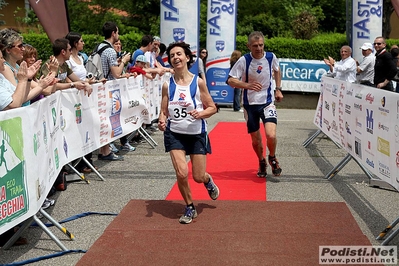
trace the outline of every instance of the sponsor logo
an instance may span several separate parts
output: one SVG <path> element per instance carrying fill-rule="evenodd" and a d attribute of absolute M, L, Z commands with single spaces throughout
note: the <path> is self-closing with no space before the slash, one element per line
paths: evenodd
<path fill-rule="evenodd" d="M 336 109 L 336 104 L 334 100 L 332 103 L 332 112 L 334 117 L 335 115 L 336 111 L 335 113 Z"/>
<path fill-rule="evenodd" d="M 330 108 L 330 106 L 328 102 L 326 101 L 325 100 L 324 105 L 326 110 L 329 110 Z"/>
<path fill-rule="evenodd" d="M 345 125 L 346 132 L 349 134 L 351 134 L 351 132 L 350 127 L 348 122 L 346 122 Z"/>
<path fill-rule="evenodd" d="M 223 51 L 225 47 L 225 41 L 221 40 L 217 40 L 215 44 L 215 47 L 218 52 L 223 52 Z"/>
<path fill-rule="evenodd" d="M 351 112 L 351 106 L 347 104 L 345 106 L 345 113 L 349 114 L 350 116 Z"/>
<path fill-rule="evenodd" d="M 226 71 L 222 70 L 215 70 L 212 72 L 213 76 L 213 77 L 218 78 L 226 79 L 227 77 Z"/>
<path fill-rule="evenodd" d="M 385 131 L 389 132 L 389 127 L 384 125 L 380 122 L 378 124 L 378 128 Z"/>
<path fill-rule="evenodd" d="M 387 155 L 389 158 L 390 156 L 390 142 L 386 140 L 381 138 L 382 137 L 378 137 L 377 140 L 377 150 L 381 153 Z"/>
<path fill-rule="evenodd" d="M 355 138 L 355 153 L 360 159 L 362 158 L 362 154 L 361 139 L 360 139 L 356 137 Z"/>
<path fill-rule="evenodd" d="M 366 96 L 365 100 L 371 104 L 372 104 L 374 100 L 374 95 L 373 97 L 371 93 L 368 93 Z"/>
<path fill-rule="evenodd" d="M 366 109 L 366 131 L 371 134 L 373 134 L 373 125 L 374 121 L 373 116 L 373 110 Z"/>
<path fill-rule="evenodd" d="M 354 108 L 358 110 L 362 111 L 362 105 L 360 104 L 354 103 Z"/>
<path fill-rule="evenodd" d="M 366 162 L 370 167 L 374 168 L 374 164 L 373 160 L 371 160 L 368 158 L 366 158 Z"/>
<path fill-rule="evenodd" d="M 181 42 L 185 40 L 185 29 L 183 28 L 173 28 L 173 37 L 176 43 L 177 42 Z"/>
<path fill-rule="evenodd" d="M 389 166 L 385 164 L 380 161 L 378 163 L 378 169 L 379 173 L 389 178 L 390 178 L 391 174 L 390 175 L 390 170 Z"/>

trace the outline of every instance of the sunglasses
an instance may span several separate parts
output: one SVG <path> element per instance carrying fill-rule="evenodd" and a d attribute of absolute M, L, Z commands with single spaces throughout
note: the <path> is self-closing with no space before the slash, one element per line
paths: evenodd
<path fill-rule="evenodd" d="M 24 45 L 22 42 L 21 44 L 12 46 L 14 48 L 15 47 L 21 49 L 25 46 Z"/>
<path fill-rule="evenodd" d="M 383 43 L 373 43 L 374 47 L 376 45 L 381 45 Z"/>
<path fill-rule="evenodd" d="M 207 54 L 207 52 L 205 51 L 200 52 L 203 54 Z"/>

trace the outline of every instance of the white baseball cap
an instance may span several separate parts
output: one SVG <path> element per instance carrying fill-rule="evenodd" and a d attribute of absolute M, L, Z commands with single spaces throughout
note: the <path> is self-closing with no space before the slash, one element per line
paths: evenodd
<path fill-rule="evenodd" d="M 369 50 L 367 49 L 373 50 L 373 45 L 370 43 L 364 43 L 361 47 L 362 50 Z"/>

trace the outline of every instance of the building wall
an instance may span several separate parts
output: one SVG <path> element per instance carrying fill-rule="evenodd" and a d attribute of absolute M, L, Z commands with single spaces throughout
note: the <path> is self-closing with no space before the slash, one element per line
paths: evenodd
<path fill-rule="evenodd" d="M 394 11 L 391 16 L 391 21 L 390 19 L 392 29 L 391 31 L 390 38 L 393 39 L 399 39 L 399 18 L 398 16 Z"/>
<path fill-rule="evenodd" d="M 6 23 L 5 25 L 1 25 L 0 28 L 14 28 L 18 27 L 17 21 L 15 20 L 15 16 L 20 17 L 24 17 L 25 15 L 25 0 L 8 0 L 5 2 L 9 3 L 1 10 L 1 12 L 4 16 L 0 17 L 0 20 L 4 20 Z M 14 15 L 14 13 L 17 9 L 18 6 L 21 10 Z"/>

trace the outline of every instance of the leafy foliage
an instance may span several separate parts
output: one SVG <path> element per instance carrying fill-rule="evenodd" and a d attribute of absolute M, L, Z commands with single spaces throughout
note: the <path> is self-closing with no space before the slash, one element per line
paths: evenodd
<path fill-rule="evenodd" d="M 317 18 L 309 12 L 307 11 L 303 11 L 302 13 L 298 14 L 291 24 L 292 24 L 293 33 L 295 38 L 299 39 L 303 39 L 307 40 L 310 39 L 317 34 L 317 30 L 318 26 Z"/>

